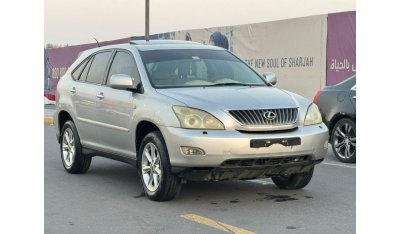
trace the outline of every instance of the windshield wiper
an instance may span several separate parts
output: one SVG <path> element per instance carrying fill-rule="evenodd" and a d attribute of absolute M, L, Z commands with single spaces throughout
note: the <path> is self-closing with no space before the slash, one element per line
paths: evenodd
<path fill-rule="evenodd" d="M 250 84 L 241 83 L 231 82 L 228 82 L 224 83 L 216 83 L 209 86 L 237 86 L 235 85 L 242 86 L 254 86 Z"/>

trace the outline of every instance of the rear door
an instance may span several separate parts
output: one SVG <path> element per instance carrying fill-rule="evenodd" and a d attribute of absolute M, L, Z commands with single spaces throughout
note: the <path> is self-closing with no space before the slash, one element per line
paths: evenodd
<path fill-rule="evenodd" d="M 98 128 L 101 145 L 105 151 L 116 153 L 125 156 L 134 156 L 134 133 L 130 127 L 134 117 L 135 111 L 135 107 L 139 101 L 141 94 L 126 90 L 122 90 L 112 89 L 110 86 L 110 77 L 115 74 L 123 74 L 128 75 L 134 79 L 134 84 L 140 82 L 140 76 L 133 56 L 129 51 L 121 50 L 117 50 L 113 56 L 105 84 L 99 88 L 99 93 L 104 97 L 99 100 L 99 121 L 103 124 Z"/>
<path fill-rule="evenodd" d="M 112 52 L 111 50 L 98 52 L 92 56 L 81 73 L 79 78 L 72 89 L 74 93 L 73 98 L 77 120 L 77 124 L 82 143 L 86 145 L 98 146 L 99 142 L 98 133 L 97 129 L 99 125 L 98 97 L 99 89 L 105 78 L 105 72 L 111 56 Z"/>
<path fill-rule="evenodd" d="M 71 97 L 75 111 L 75 115 L 77 119 L 76 124 L 79 131 L 80 139 L 83 144 L 89 144 L 95 142 L 95 129 L 86 121 L 81 121 L 83 120 L 90 119 L 92 114 L 87 110 L 93 110 L 96 106 L 95 101 L 93 97 L 94 93 L 92 90 L 92 86 L 86 83 L 86 78 L 92 62 L 94 56 L 90 56 L 80 65 L 72 72 L 72 76 L 75 80 L 75 81 L 70 89 Z"/>

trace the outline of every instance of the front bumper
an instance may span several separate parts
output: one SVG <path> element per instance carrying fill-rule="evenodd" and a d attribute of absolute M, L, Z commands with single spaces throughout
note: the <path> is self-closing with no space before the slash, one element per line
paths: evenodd
<path fill-rule="evenodd" d="M 328 145 L 328 130 L 325 124 L 321 124 L 303 127 L 299 127 L 293 130 L 279 132 L 257 133 L 244 133 L 234 130 L 195 130 L 161 126 L 161 130 L 168 149 L 171 166 L 181 168 L 181 167 L 196 168 L 205 167 L 212 168 L 219 167 L 225 162 L 229 160 L 261 159 L 266 158 L 276 158 L 294 156 L 308 156 L 311 161 L 321 161 L 327 153 Z M 268 147 L 250 148 L 250 141 L 256 139 L 267 139 L 292 138 L 298 136 L 301 140 L 301 144 L 293 146 L 284 146 L 280 144 L 273 144 Z M 200 148 L 204 150 L 206 154 L 197 156 L 188 156 L 183 154 L 180 149 L 181 146 L 187 146 Z"/>
<path fill-rule="evenodd" d="M 193 181 L 212 181 L 235 180 L 245 180 L 250 179 L 263 178 L 293 174 L 308 172 L 312 167 L 324 159 L 312 160 L 310 156 L 292 156 L 290 157 L 256 159 L 236 160 L 229 160 L 223 163 L 220 167 L 210 168 L 173 168 L 178 176 Z"/>

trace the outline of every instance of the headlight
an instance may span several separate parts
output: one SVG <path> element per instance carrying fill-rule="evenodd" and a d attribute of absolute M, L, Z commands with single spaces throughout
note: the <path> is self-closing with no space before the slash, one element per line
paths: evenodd
<path fill-rule="evenodd" d="M 322 123 L 322 118 L 319 110 L 317 105 L 313 103 L 309 106 L 306 117 L 304 121 L 304 125 L 306 126 L 311 125 L 318 124 Z"/>
<path fill-rule="evenodd" d="M 220 121 L 216 118 L 210 114 L 204 111 L 192 108 L 179 106 L 173 106 L 173 109 L 180 122 L 182 128 L 199 129 L 225 129 L 224 126 L 221 121 Z"/>

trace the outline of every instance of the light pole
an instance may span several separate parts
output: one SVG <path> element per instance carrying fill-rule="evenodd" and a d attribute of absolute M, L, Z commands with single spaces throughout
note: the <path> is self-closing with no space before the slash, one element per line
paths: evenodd
<path fill-rule="evenodd" d="M 145 13 L 145 40 L 148 41 L 149 41 L 150 37 L 149 39 L 149 0 L 146 0 Z"/>

